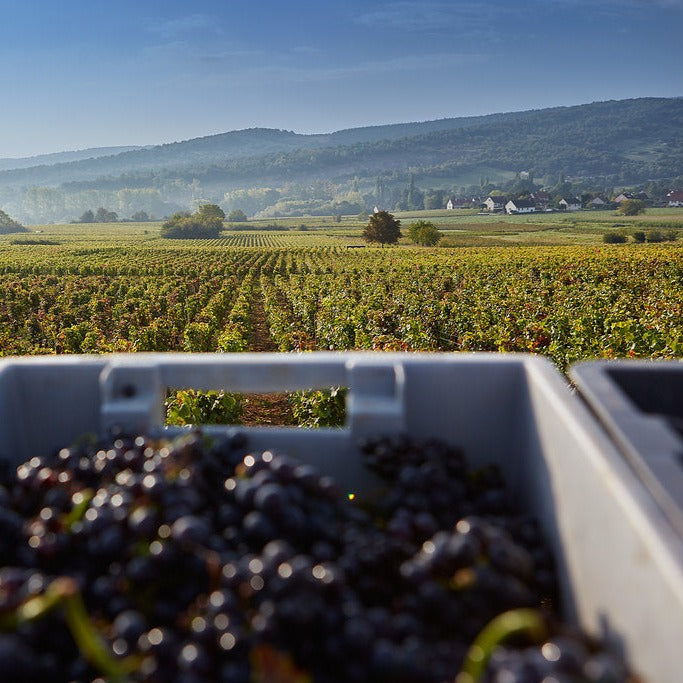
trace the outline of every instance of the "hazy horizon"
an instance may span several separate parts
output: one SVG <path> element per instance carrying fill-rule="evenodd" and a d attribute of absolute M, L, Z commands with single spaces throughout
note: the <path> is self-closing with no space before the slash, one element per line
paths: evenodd
<path fill-rule="evenodd" d="M 17 3 L 0 0 L 4 12 L 0 33 L 0 73 L 10 105 L 0 110 L 0 158 L 17 158 L 102 147 L 157 145 L 254 127 L 290 130 L 303 134 L 325 133 L 349 128 L 480 115 L 644 97 L 680 97 L 683 91 L 677 68 L 683 61 L 683 45 L 679 31 L 683 18 L 683 0 L 524 0 L 513 5 L 505 0 L 404 1 L 332 3 L 306 0 L 293 3 L 197 0 L 190 9 L 180 0 L 121 1 L 112 5 L 73 0 L 53 6 L 33 0 Z"/>

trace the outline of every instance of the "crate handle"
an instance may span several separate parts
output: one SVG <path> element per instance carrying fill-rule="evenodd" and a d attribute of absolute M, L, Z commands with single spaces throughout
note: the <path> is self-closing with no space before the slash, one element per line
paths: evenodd
<path fill-rule="evenodd" d="M 343 356 L 338 354 L 324 354 L 314 357 L 306 355 L 236 354 L 200 354 L 196 356 L 168 354 L 162 359 L 147 359 L 143 356 L 110 360 L 100 373 L 101 429 L 105 435 L 120 433 L 149 433 L 164 424 L 164 401 L 167 388 L 210 390 L 226 390 L 250 393 L 260 393 L 347 386 L 347 427 L 354 436 L 387 431 L 403 431 L 405 424 L 405 371 L 402 361 L 388 357 Z"/>

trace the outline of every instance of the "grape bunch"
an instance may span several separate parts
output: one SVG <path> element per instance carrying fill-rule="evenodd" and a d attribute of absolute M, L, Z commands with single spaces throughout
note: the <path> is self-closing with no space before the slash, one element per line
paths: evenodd
<path fill-rule="evenodd" d="M 73 683 L 108 680 L 147 683 L 383 682 L 402 683 L 576 681 L 614 682 L 628 680 L 623 664 L 585 637 L 563 627 L 549 611 L 556 600 L 552 559 L 533 520 L 509 510 L 502 479 L 495 469 L 472 470 L 460 451 L 438 441 L 385 436 L 359 445 L 367 467 L 381 478 L 384 487 L 364 496 L 342 491 L 331 478 L 281 452 L 250 450 L 242 434 L 218 437 L 192 432 L 172 440 L 156 440 L 143 436 L 118 438 L 109 443 L 80 444 L 0 473 L 0 666 L 5 681 Z"/>

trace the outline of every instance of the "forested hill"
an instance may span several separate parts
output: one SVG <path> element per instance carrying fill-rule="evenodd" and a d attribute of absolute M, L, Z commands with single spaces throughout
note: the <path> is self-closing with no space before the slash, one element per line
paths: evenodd
<path fill-rule="evenodd" d="M 17 158 L 0 158 L 0 170 L 7 170 L 28 168 L 32 167 L 58 164 L 89 159 L 99 157 L 116 155 L 129 151 L 143 149 L 143 147 L 137 146 L 117 146 L 113 147 L 90 148 L 74 151 L 60 152 L 29 157 Z"/>
<path fill-rule="evenodd" d="M 0 176 L 0 182 L 7 184 L 25 183 L 50 184 L 143 171 L 153 172 L 165 169 L 177 169 L 183 174 L 201 171 L 208 165 L 226 165 L 242 159 L 258 159 L 267 165 L 269 157 L 294 151 L 318 149 L 366 143 L 374 143 L 420 135 L 435 131 L 446 131 L 468 126 L 487 117 L 450 119 L 421 123 L 397 124 L 344 130 L 328 134 L 305 135 L 283 130 L 256 128 L 230 132 L 145 148 L 132 148 L 128 150 L 89 150 L 90 153 L 65 152 L 60 155 L 47 155 L 25 159 L 0 159 L 0 171 L 10 171 Z M 244 170 L 248 173 L 254 162 L 244 162 Z M 56 156 L 63 157 L 55 161 Z"/>
<path fill-rule="evenodd" d="M 125 190 L 156 193 L 157 208 L 183 206 L 199 195 L 216 201 L 232 190 L 325 182 L 341 186 L 353 180 L 355 189 L 371 188 L 380 177 L 388 182 L 411 174 L 417 183 L 453 187 L 463 184 L 465 178 L 530 171 L 536 178 L 563 175 L 575 177 L 601 177 L 614 184 L 675 177 L 683 174 L 683 98 L 643 98 L 540 110 L 351 129 L 320 135 L 302 135 L 290 131 L 254 128 L 65 163 L 0 171 L 0 205 L 25 219 L 36 219 L 35 200 L 28 195 L 37 188 L 49 188 L 64 197 L 62 214 L 80 203 L 66 199 L 82 192 L 120 192 Z M 57 210 L 43 206 L 40 219 L 44 220 Z M 17 190 L 21 193 L 22 206 L 18 206 Z"/>
<path fill-rule="evenodd" d="M 135 169 L 150 169 L 223 162 L 227 159 L 253 157 L 299 150 L 379 142 L 423 135 L 439 131 L 447 131 L 503 119 L 508 120 L 525 115 L 512 113 L 438 120 L 418 123 L 393 124 L 341 130 L 327 134 L 305 135 L 283 130 L 256 128 L 229 132 L 161 145 L 142 147 L 97 148 L 71 152 L 64 152 L 20 159 L 0 158 L 0 171 L 29 169 L 27 173 L 10 173 L 4 177 L 6 183 L 16 179 L 59 177 L 66 180 L 99 172 L 109 175 L 118 171 L 125 173 Z M 46 167 L 56 165 L 60 167 L 49 171 Z"/>

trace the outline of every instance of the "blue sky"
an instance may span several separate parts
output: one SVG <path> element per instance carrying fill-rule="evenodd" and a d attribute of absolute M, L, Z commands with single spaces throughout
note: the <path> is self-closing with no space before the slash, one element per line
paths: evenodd
<path fill-rule="evenodd" d="M 0 0 L 0 81 L 3 96 L 0 111 L 0 157 L 15 157 L 109 145 L 157 144 L 250 127 L 272 127 L 308 133 L 393 122 L 417 121 L 647 96 L 683 96 L 683 0 L 342 0 L 192 0 Z"/>

